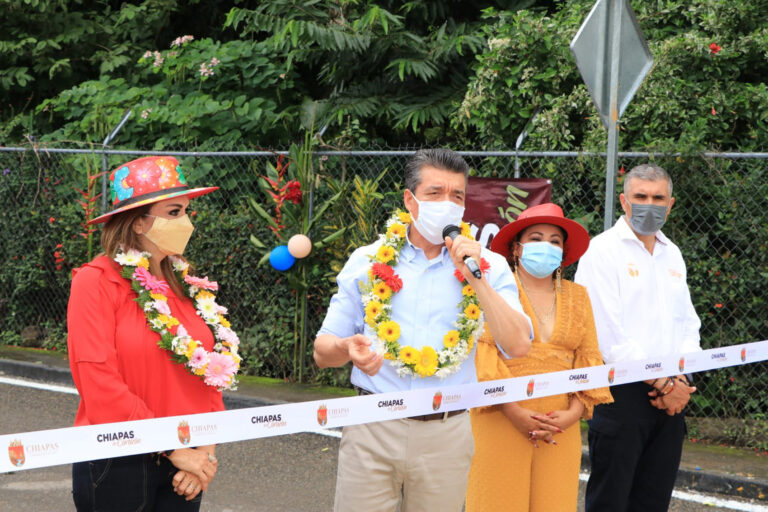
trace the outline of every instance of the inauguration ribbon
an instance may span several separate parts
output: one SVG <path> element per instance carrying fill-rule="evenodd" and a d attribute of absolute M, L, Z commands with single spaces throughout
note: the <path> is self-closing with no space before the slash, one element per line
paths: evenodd
<path fill-rule="evenodd" d="M 692 353 L 590 367 L 454 386 L 437 386 L 432 388 L 240 409 L 216 412 L 0 435 L 0 447 L 7 448 L 8 458 L 0 458 L 0 473 L 115 457 L 315 431 L 321 428 L 332 428 L 479 407 L 586 390 L 605 386 L 625 384 L 680 374 L 706 371 L 768 360 L 768 339 L 752 343 L 709 349 Z"/>

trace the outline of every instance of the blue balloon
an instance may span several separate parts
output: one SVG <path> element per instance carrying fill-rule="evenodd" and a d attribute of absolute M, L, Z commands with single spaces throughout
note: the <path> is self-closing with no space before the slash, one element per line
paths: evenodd
<path fill-rule="evenodd" d="M 295 261 L 295 257 L 291 255 L 286 245 L 281 245 L 276 247 L 270 252 L 269 261 L 273 268 L 279 271 L 285 271 L 292 267 Z"/>

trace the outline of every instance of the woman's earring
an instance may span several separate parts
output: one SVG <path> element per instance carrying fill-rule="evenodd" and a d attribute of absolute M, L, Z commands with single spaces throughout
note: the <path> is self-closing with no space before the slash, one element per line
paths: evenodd
<path fill-rule="evenodd" d="M 562 267 L 558 267 L 555 274 L 556 276 L 556 284 L 557 292 L 560 293 L 562 292 L 562 284 L 561 286 L 562 278 Z"/>

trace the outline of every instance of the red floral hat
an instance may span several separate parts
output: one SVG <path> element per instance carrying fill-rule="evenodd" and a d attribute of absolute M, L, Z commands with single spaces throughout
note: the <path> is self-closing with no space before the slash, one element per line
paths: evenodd
<path fill-rule="evenodd" d="M 176 196 L 185 196 L 191 199 L 208 193 L 218 189 L 218 187 L 209 187 L 190 189 L 177 159 L 169 156 L 151 156 L 137 159 L 126 163 L 113 170 L 109 175 L 110 185 L 110 195 L 113 206 L 112 211 L 91 220 L 87 224 L 94 224 L 107 221 L 114 214 L 142 206 L 162 201 Z"/>
<path fill-rule="evenodd" d="M 564 252 L 562 266 L 565 267 L 577 261 L 587 250 L 590 238 L 588 233 L 582 225 L 575 221 L 565 218 L 561 207 L 553 203 L 544 203 L 524 210 L 515 221 L 506 225 L 496 234 L 491 243 L 491 249 L 507 258 L 511 251 L 510 244 L 521 231 L 530 226 L 537 224 L 550 224 L 562 228 L 566 234 L 563 251 Z"/>

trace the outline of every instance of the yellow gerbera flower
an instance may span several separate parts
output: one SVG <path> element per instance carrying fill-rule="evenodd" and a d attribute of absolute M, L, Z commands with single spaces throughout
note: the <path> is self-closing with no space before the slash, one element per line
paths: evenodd
<path fill-rule="evenodd" d="M 198 345 L 197 341 L 193 340 L 191 340 L 187 346 L 187 350 L 184 355 L 188 358 L 186 359 L 191 359 L 192 356 Z"/>
<path fill-rule="evenodd" d="M 410 213 L 401 211 L 398 211 L 398 217 L 400 221 L 404 224 L 408 224 L 412 221 Z"/>
<path fill-rule="evenodd" d="M 471 232 L 471 228 L 469 224 L 465 222 L 461 222 L 461 235 L 465 237 L 470 239 L 474 239 Z"/>
<path fill-rule="evenodd" d="M 465 285 L 462 290 L 462 294 L 465 296 L 471 296 L 475 293 L 471 285 Z"/>
<path fill-rule="evenodd" d="M 163 301 L 167 301 L 167 297 L 162 294 L 153 292 L 150 292 L 151 299 Z"/>
<path fill-rule="evenodd" d="M 204 365 L 203 367 L 197 368 L 193 370 L 193 373 L 198 376 L 204 376 L 207 368 L 207 365 Z"/>
<path fill-rule="evenodd" d="M 427 377 L 435 374 L 438 363 L 438 354 L 431 346 L 426 346 L 422 348 L 419 359 L 414 366 L 414 371 L 422 377 Z"/>
<path fill-rule="evenodd" d="M 377 252 L 376 259 L 383 263 L 387 263 L 393 259 L 395 255 L 394 249 L 390 246 L 382 245 Z"/>
<path fill-rule="evenodd" d="M 221 315 L 219 315 L 219 324 L 226 328 L 230 328 L 231 327 L 231 323 L 224 317 Z"/>
<path fill-rule="evenodd" d="M 405 237 L 406 233 L 406 228 L 403 224 L 397 223 L 393 223 L 387 230 L 387 236 L 391 237 L 393 236 L 399 238 Z"/>
<path fill-rule="evenodd" d="M 443 343 L 445 347 L 450 348 L 456 346 L 460 338 L 458 330 L 452 330 L 445 334 L 443 339 Z"/>
<path fill-rule="evenodd" d="M 377 323 L 375 317 L 368 316 L 366 315 L 364 320 L 366 324 L 373 328 L 375 328 Z"/>
<path fill-rule="evenodd" d="M 137 266 L 139 267 L 143 267 L 141 268 L 148 269 L 149 267 L 149 261 L 147 260 L 148 259 L 143 257 L 138 261 Z"/>
<path fill-rule="evenodd" d="M 464 314 L 469 318 L 475 320 L 479 318 L 481 310 L 478 306 L 474 304 L 469 304 L 464 310 Z"/>
<path fill-rule="evenodd" d="M 382 339 L 389 342 L 393 342 L 400 338 L 400 328 L 398 323 L 390 320 L 380 324 L 377 334 Z"/>
<path fill-rule="evenodd" d="M 179 325 L 179 321 L 175 318 L 160 314 L 162 315 L 158 315 L 157 319 L 163 323 L 168 328 L 173 327 L 171 326 Z"/>
<path fill-rule="evenodd" d="M 401 347 L 397 357 L 405 364 L 415 364 L 419 361 L 421 356 L 420 352 L 416 349 L 410 346 Z"/>
<path fill-rule="evenodd" d="M 370 301 L 365 308 L 365 313 L 367 317 L 371 317 L 375 319 L 383 310 L 383 305 L 378 301 Z"/>
<path fill-rule="evenodd" d="M 392 294 L 392 290 L 387 284 L 383 282 L 379 282 L 374 285 L 372 291 L 377 296 L 382 300 L 386 300 L 390 298 Z"/>
<path fill-rule="evenodd" d="M 195 297 L 197 301 L 198 301 L 209 299 L 214 299 L 215 297 L 213 294 L 206 290 L 201 290 Z"/>
<path fill-rule="evenodd" d="M 467 353 L 471 352 L 471 351 L 473 348 L 475 343 L 475 339 L 474 337 L 470 337 L 467 344 Z"/>
<path fill-rule="evenodd" d="M 385 352 L 383 355 L 383 357 L 384 359 L 392 361 L 396 359 L 396 357 L 393 353 L 389 352 Z"/>

